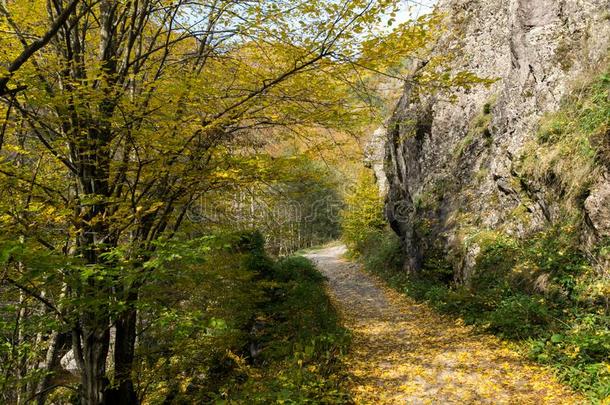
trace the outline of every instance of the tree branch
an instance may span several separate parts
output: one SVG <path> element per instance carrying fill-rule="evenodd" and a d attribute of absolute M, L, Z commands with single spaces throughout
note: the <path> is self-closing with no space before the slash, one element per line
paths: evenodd
<path fill-rule="evenodd" d="M 29 59 L 38 51 L 51 41 L 58 32 L 61 27 L 68 19 L 75 9 L 80 0 L 72 0 L 64 10 L 58 16 L 52 24 L 50 28 L 43 37 L 35 41 L 22 51 L 22 53 L 9 65 L 8 70 L 9 74 L 1 78 L 0 79 L 0 96 L 7 94 L 9 91 L 7 87 L 8 82 L 13 73 L 16 71 Z M 0 12 L 6 16 L 10 15 L 4 6 L 0 2 Z"/>

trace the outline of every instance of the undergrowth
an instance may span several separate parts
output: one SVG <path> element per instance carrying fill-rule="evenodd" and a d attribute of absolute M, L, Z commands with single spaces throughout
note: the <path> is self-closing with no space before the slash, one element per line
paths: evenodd
<path fill-rule="evenodd" d="M 240 404 L 299 403 L 344 403 L 350 401 L 342 385 L 344 377 L 341 359 L 349 344 L 349 334 L 341 327 L 337 314 L 324 289 L 324 278 L 310 261 L 302 257 L 289 257 L 278 260 L 270 258 L 265 252 L 264 239 L 260 233 L 245 233 L 215 235 L 192 240 L 187 243 L 174 243 L 157 250 L 158 255 L 167 259 L 156 259 L 161 270 L 158 285 L 145 292 L 148 312 L 147 333 L 141 337 L 142 345 L 140 372 L 143 378 L 137 387 L 143 404 L 235 403 Z"/>
<path fill-rule="evenodd" d="M 340 324 L 338 316 L 324 289 L 324 278 L 309 260 L 298 255 L 281 259 L 275 263 L 271 262 L 263 252 L 252 257 L 248 266 L 256 269 L 261 278 L 259 282 L 265 285 L 267 299 L 261 304 L 253 327 L 255 350 L 261 350 L 245 368 L 248 379 L 227 395 L 230 403 L 260 404 L 277 403 L 318 403 L 336 404 L 349 402 L 349 397 L 343 385 L 345 375 L 341 360 L 349 344 L 349 334 Z"/>

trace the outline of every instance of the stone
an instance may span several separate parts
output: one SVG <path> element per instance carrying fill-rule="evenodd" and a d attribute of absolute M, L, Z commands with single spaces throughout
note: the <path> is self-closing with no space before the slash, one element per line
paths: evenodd
<path fill-rule="evenodd" d="M 610 177 L 607 173 L 598 184 L 592 189 L 590 194 L 585 201 L 584 205 L 587 216 L 598 237 L 602 238 L 606 237 L 610 237 Z"/>
<path fill-rule="evenodd" d="M 366 146 L 365 153 L 365 162 L 374 172 L 376 181 L 380 191 L 380 196 L 385 197 L 386 196 L 388 189 L 386 174 L 384 170 L 385 154 L 385 136 L 387 129 L 385 125 L 375 130 Z"/>
<path fill-rule="evenodd" d="M 77 364 L 74 354 L 72 350 L 69 350 L 60 360 L 60 364 L 63 369 L 76 376 L 80 376 L 80 371 Z"/>
<path fill-rule="evenodd" d="M 391 226 L 401 237 L 408 257 L 405 266 L 410 272 L 419 266 L 427 248 L 440 243 L 448 252 L 460 234 L 472 227 L 502 231 L 508 234 L 522 236 L 540 229 L 556 219 L 560 210 L 544 197 L 555 192 L 544 185 L 523 185 L 514 168 L 527 143 L 534 139 L 541 116 L 559 109 L 562 98 L 568 94 L 572 81 L 607 61 L 610 42 L 610 0 L 441 0 L 439 6 L 447 16 L 449 33 L 439 41 L 437 52 L 442 53 L 449 49 L 460 50 L 452 65 L 455 70 L 467 70 L 481 77 L 500 79 L 489 87 L 482 86 L 456 92 L 457 101 L 451 102 L 432 96 L 414 97 L 408 82 L 385 131 L 385 150 L 380 154 L 380 130 L 375 132 L 371 162 L 386 198 L 386 213 Z M 597 234 L 606 236 L 610 231 L 610 186 L 607 177 L 599 180 L 585 203 L 586 212 Z M 432 192 L 438 194 L 439 206 L 426 211 L 417 206 L 418 196 Z M 476 262 L 469 251 L 468 259 L 456 258 L 455 268 L 467 276 Z M 481 135 L 472 133 L 473 124 L 481 114 L 487 114 L 488 128 Z M 425 217 L 436 225 L 421 235 L 414 225 Z M 521 206 L 526 207 L 518 219 L 513 213 Z M 378 174 L 382 166 L 386 176 Z M 380 165 L 381 155 L 386 161 Z"/>

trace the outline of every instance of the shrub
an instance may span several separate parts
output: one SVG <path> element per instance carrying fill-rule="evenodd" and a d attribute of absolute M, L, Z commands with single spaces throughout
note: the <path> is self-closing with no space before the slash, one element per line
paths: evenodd
<path fill-rule="evenodd" d="M 488 313 L 486 319 L 488 323 L 487 329 L 493 332 L 497 333 L 506 338 L 515 339 L 522 339 L 541 335 L 549 325 L 551 319 L 548 306 L 546 306 L 543 298 L 517 293 L 500 301 L 496 308 Z"/>
<path fill-rule="evenodd" d="M 610 394 L 610 359 L 608 355 L 610 351 L 610 318 L 606 315 L 585 314 L 577 316 L 569 328 L 565 328 L 551 335 L 529 342 L 529 353 L 532 359 L 552 366 L 557 369 L 561 378 L 577 389 L 588 394 L 590 398 L 607 398 Z"/>
<path fill-rule="evenodd" d="M 401 242 L 398 236 L 388 230 L 384 232 L 371 232 L 365 239 L 361 246 L 359 253 L 364 259 L 366 267 L 370 269 L 379 269 L 380 271 L 395 272 L 401 270 L 404 257 Z"/>
<path fill-rule="evenodd" d="M 305 280 L 316 282 L 320 282 L 324 280 L 324 278 L 321 273 L 317 270 L 312 262 L 303 256 L 292 256 L 281 259 L 275 266 L 273 279 L 284 282 L 292 281 Z"/>
<path fill-rule="evenodd" d="M 266 255 L 262 236 L 256 232 L 217 235 L 160 245 L 149 265 L 158 267 L 158 281 L 143 290 L 142 302 L 147 304 L 140 309 L 147 312 L 145 333 L 140 335 L 142 351 L 138 353 L 138 372 L 147 388 L 146 403 L 260 403 L 341 403 L 349 401 L 341 385 L 342 377 L 341 354 L 347 350 L 349 335 L 340 325 L 338 316 L 324 289 L 323 277 L 309 260 L 302 257 L 289 257 L 276 262 Z M 252 346 L 261 352 L 254 354 Z"/>

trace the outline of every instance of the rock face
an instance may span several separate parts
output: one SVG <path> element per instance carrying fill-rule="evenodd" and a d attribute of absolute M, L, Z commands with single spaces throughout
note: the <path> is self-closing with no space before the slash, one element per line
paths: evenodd
<path fill-rule="evenodd" d="M 556 111 L 574 79 L 607 63 L 610 40 L 610 0 L 446 0 L 438 6 L 448 14 L 450 33 L 439 43 L 437 54 L 451 45 L 464 51 L 452 63 L 454 69 L 470 71 L 478 76 L 500 79 L 489 87 L 481 86 L 459 92 L 455 103 L 432 97 L 413 97 L 413 89 L 407 85 L 388 127 L 384 153 L 386 178 L 382 183 L 387 190 L 386 214 L 392 227 L 402 239 L 408 256 L 405 268 L 414 272 L 421 266 L 424 255 L 438 250 L 452 259 L 457 280 L 467 280 L 479 248 L 476 244 L 465 244 L 464 239 L 469 231 L 485 229 L 500 230 L 511 235 L 522 236 L 561 220 L 560 210 L 544 197 L 550 192 L 544 185 L 529 186 L 517 176 L 515 167 L 526 146 L 535 136 L 537 126 L 543 114 Z M 610 235 L 610 176 L 603 169 L 595 180 L 584 205 L 593 239 Z"/>
<path fill-rule="evenodd" d="M 384 170 L 385 156 L 385 137 L 387 129 L 384 125 L 374 131 L 365 149 L 365 164 L 373 170 L 375 177 L 381 196 L 385 197 L 388 192 L 387 178 Z"/>

